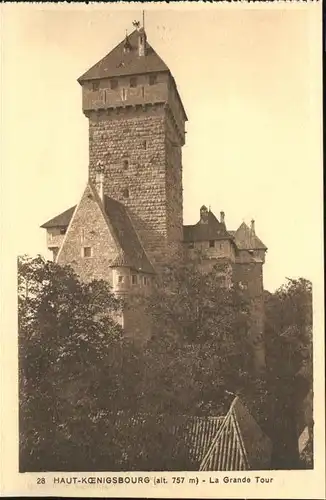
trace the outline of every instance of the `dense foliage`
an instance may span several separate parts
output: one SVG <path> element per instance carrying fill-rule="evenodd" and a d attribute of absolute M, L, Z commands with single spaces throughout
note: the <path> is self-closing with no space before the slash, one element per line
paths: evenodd
<path fill-rule="evenodd" d="M 18 262 L 20 391 L 20 470 L 141 470 L 184 469 L 193 467 L 184 445 L 179 447 L 175 427 L 183 428 L 189 415 L 224 415 L 235 393 L 242 395 L 258 420 L 276 443 L 275 468 L 297 465 L 294 450 L 296 437 L 292 431 L 299 386 L 303 399 L 312 381 L 311 344 L 311 284 L 304 280 L 292 280 L 273 294 L 266 294 L 266 318 L 268 374 L 265 380 L 255 379 L 251 371 L 250 350 L 247 343 L 248 304 L 240 289 L 224 287 L 224 271 L 218 267 L 208 272 L 199 272 L 196 263 L 166 269 L 149 296 L 141 298 L 153 319 L 153 338 L 145 345 L 127 339 L 117 321 L 124 304 L 114 296 L 108 284 L 103 281 L 81 282 L 70 267 L 63 267 L 38 257 L 34 259 L 23 257 Z"/>
<path fill-rule="evenodd" d="M 186 415 L 223 414 L 230 401 L 229 393 L 245 386 L 247 378 L 245 349 L 246 305 L 234 290 L 227 290 L 221 284 L 215 272 L 203 274 L 190 268 L 168 269 L 146 304 L 155 319 L 155 335 L 147 345 L 139 345 L 125 338 L 116 320 L 124 304 L 115 298 L 107 283 L 100 281 L 82 283 L 70 267 L 60 267 L 37 256 L 37 259 L 21 258 L 18 263 L 19 315 L 21 466 L 22 470 L 54 469 L 87 470 L 143 468 L 147 469 L 167 467 L 183 468 L 185 464 L 181 451 L 174 449 L 176 440 L 171 430 L 177 418 L 184 419 Z M 158 463 L 153 459 L 159 450 Z"/>
<path fill-rule="evenodd" d="M 306 425 L 310 431 L 310 441 L 308 449 L 312 450 L 312 409 L 311 405 L 313 376 L 312 361 L 312 286 L 310 281 L 302 279 L 290 279 L 273 294 L 266 292 L 265 297 L 265 307 L 266 321 L 265 325 L 268 374 L 268 388 L 270 399 L 270 434 L 274 442 L 275 467 L 284 468 L 310 467 L 312 463 L 312 451 L 304 453 L 304 461 L 300 461 L 298 446 L 298 437 Z"/>

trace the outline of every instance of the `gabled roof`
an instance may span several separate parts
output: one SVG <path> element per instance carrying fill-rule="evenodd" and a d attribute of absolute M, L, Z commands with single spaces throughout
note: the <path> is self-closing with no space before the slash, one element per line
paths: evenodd
<path fill-rule="evenodd" d="M 259 250 L 257 249 L 267 250 L 267 248 L 261 240 L 257 236 L 253 230 L 249 228 L 245 222 L 243 222 L 236 231 L 229 231 L 229 234 L 234 233 L 235 242 L 238 248 L 240 249 L 255 250 L 253 249 Z"/>
<path fill-rule="evenodd" d="M 232 239 L 229 233 L 226 229 L 225 224 L 219 222 L 215 215 L 209 210 L 207 212 L 207 218 L 206 222 L 199 221 L 196 225 L 187 225 L 183 226 L 183 237 L 185 242 L 204 241 L 210 240 L 227 239 Z"/>
<path fill-rule="evenodd" d="M 121 267 L 125 266 L 149 273 L 153 273 L 155 272 L 145 253 L 125 206 L 121 203 L 107 196 L 104 196 L 104 204 L 105 212 L 113 228 L 122 251 L 111 265 L 115 267 Z"/>
<path fill-rule="evenodd" d="M 155 273 L 154 269 L 146 255 L 125 206 L 119 202 L 107 196 L 104 196 L 104 213 L 107 218 L 107 222 L 110 228 L 113 232 L 120 250 L 116 259 L 111 263 L 111 267 L 129 267 L 147 273 Z M 62 227 L 67 228 L 75 210 L 76 206 L 74 206 L 45 223 L 41 227 L 47 229 L 57 227 Z M 97 191 L 92 187 L 94 193 L 98 199 Z"/>
<path fill-rule="evenodd" d="M 75 211 L 76 205 L 75 205 L 64 212 L 53 218 L 48 221 L 41 226 L 41 228 L 47 228 L 45 229 L 57 227 L 67 228 L 74 212 Z"/>
<path fill-rule="evenodd" d="M 163 61 L 154 50 L 148 42 L 146 42 L 146 56 L 138 56 L 138 41 L 139 33 L 136 29 L 128 36 L 128 40 L 131 47 L 130 51 L 124 52 L 124 48 L 125 40 L 122 41 L 104 57 L 81 76 L 78 80 L 79 83 L 89 80 L 119 76 L 157 72 L 169 72 L 169 69 Z"/>
<path fill-rule="evenodd" d="M 272 445 L 270 440 L 263 432 L 244 404 L 236 396 L 221 426 L 213 440 L 200 466 L 200 471 L 211 471 L 222 470 L 226 471 L 237 470 L 257 470 L 269 468 L 270 464 Z"/>

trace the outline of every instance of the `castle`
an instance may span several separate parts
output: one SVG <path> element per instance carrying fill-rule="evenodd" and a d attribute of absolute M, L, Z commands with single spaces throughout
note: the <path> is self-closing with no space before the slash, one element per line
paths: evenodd
<path fill-rule="evenodd" d="M 57 264 L 70 264 L 84 281 L 94 278 L 108 280 L 117 294 L 136 294 L 140 290 L 150 292 L 153 278 L 166 263 L 193 256 L 200 250 L 202 257 L 201 265 L 207 269 L 220 262 L 225 264 L 232 276 L 247 292 L 251 305 L 251 323 L 249 335 L 254 351 L 254 357 L 258 370 L 264 367 L 264 345 L 263 266 L 267 248 L 256 235 L 254 220 L 250 227 L 243 222 L 237 230 L 227 230 L 224 213 L 220 212 L 219 220 L 206 206 L 201 206 L 198 223 L 191 225 L 183 226 L 182 147 L 185 143 L 185 124 L 187 116 L 174 79 L 169 69 L 150 45 L 143 27 L 138 27 L 101 60 L 80 77 L 78 81 L 82 88 L 82 109 L 89 122 L 89 180 L 78 205 L 70 208 L 42 225 L 47 230 L 47 243 Z M 133 329 L 135 311 L 122 319 L 125 330 Z"/>

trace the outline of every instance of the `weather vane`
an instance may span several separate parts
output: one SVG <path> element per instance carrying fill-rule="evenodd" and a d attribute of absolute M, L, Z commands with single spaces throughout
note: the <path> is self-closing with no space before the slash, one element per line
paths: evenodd
<path fill-rule="evenodd" d="M 132 23 L 133 25 L 137 30 L 140 29 L 140 21 L 134 20 Z M 145 12 L 143 9 L 142 14 L 142 26 L 144 30 L 145 27 Z"/>

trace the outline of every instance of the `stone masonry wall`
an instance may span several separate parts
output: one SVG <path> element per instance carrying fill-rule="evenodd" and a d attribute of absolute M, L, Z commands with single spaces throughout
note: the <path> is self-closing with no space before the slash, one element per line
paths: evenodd
<path fill-rule="evenodd" d="M 83 195 L 80 203 L 77 207 L 72 219 L 71 223 L 62 246 L 57 257 L 57 262 L 61 265 L 69 264 L 73 267 L 82 280 L 87 281 L 94 279 L 103 279 L 107 281 L 112 285 L 112 271 L 110 264 L 117 254 L 117 250 L 115 242 L 110 232 L 101 210 L 89 186 L 88 186 Z M 91 257 L 83 257 L 83 247 L 91 247 Z"/>
<path fill-rule="evenodd" d="M 250 343 L 253 349 L 253 359 L 256 370 L 259 371 L 263 370 L 265 366 L 264 330 L 264 306 L 263 283 L 263 277 L 262 264 L 260 263 L 246 262 L 248 263 L 236 263 L 234 267 L 234 277 L 236 282 L 241 284 L 244 288 L 244 292 L 247 296 L 250 302 L 250 315 L 249 338 Z"/>
<path fill-rule="evenodd" d="M 176 178 L 171 179 L 167 173 L 167 165 L 172 163 L 166 142 L 166 112 L 163 106 L 150 106 L 146 108 L 142 107 L 120 108 L 89 113 L 89 171 L 91 180 L 95 182 L 96 172 L 101 164 L 104 169 L 104 193 L 121 202 L 128 207 L 131 218 L 147 254 L 154 265 L 159 265 L 167 261 L 172 248 L 169 244 L 175 237 L 181 240 L 182 230 L 182 196 L 180 201 L 180 194 L 182 190 L 181 174 Z M 180 164 L 173 167 L 177 170 L 182 168 Z M 175 198 L 179 199 L 178 203 L 174 203 Z"/>
<path fill-rule="evenodd" d="M 83 83 L 83 111 L 97 109 L 101 109 L 118 106 L 127 105 L 150 104 L 154 102 L 166 102 L 168 98 L 168 73 L 156 73 L 156 82 L 153 86 L 149 84 L 150 75 L 145 74 L 141 75 L 124 76 L 116 77 L 109 79 L 104 78 L 97 81 L 98 87 L 97 91 L 93 89 L 93 81 Z M 113 79 L 116 83 L 116 88 L 112 89 L 110 84 Z M 135 79 L 135 86 L 131 88 L 130 83 L 130 79 Z"/>

